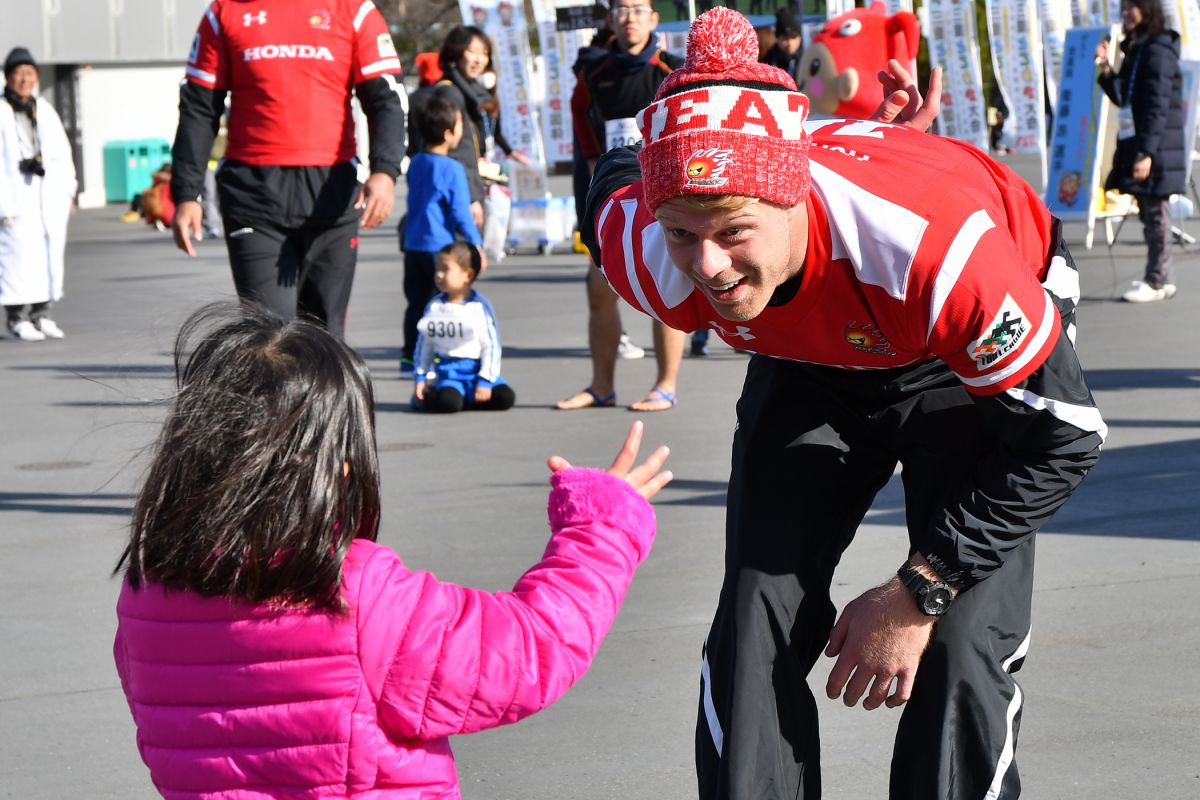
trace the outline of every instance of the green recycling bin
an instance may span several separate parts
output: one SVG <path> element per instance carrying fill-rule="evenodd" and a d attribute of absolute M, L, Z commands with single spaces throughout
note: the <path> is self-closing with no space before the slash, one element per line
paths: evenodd
<path fill-rule="evenodd" d="M 152 184 L 154 172 L 170 159 L 171 148 L 170 143 L 163 139 L 112 140 L 104 145 L 103 156 L 106 201 L 110 203 L 128 203 Z"/>

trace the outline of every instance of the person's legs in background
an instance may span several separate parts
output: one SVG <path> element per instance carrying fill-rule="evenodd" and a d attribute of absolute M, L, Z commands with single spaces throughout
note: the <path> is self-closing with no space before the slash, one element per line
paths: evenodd
<path fill-rule="evenodd" d="M 1172 267 L 1171 236 L 1171 223 L 1168 198 L 1162 197 L 1138 196 L 1138 214 L 1143 226 L 1144 240 L 1147 246 L 1147 259 L 1143 281 L 1134 281 L 1134 286 L 1122 296 L 1126 302 L 1142 303 L 1170 299 L 1176 292 Z"/>
<path fill-rule="evenodd" d="M 11 336 L 21 341 L 29 342 L 42 341 L 47 338 L 45 334 L 41 332 L 27 315 L 28 304 L 14 304 L 5 306 L 7 328 Z"/>
<path fill-rule="evenodd" d="M 49 300 L 32 304 L 30 308 L 30 320 L 37 329 L 45 338 L 54 339 L 61 339 L 65 337 L 65 333 L 49 315 L 53 302 Z"/>
<path fill-rule="evenodd" d="M 232 224 L 226 219 L 226 241 L 235 288 L 240 301 L 258 303 L 286 321 L 296 317 L 299 271 L 301 252 L 298 237 L 278 228 L 269 228 L 260 224 L 256 227 Z"/>
<path fill-rule="evenodd" d="M 307 318 L 318 320 L 335 336 L 344 337 L 346 314 L 356 269 L 359 219 L 352 218 L 330 227 L 307 226 L 301 231 L 305 246 L 300 268 L 297 313 Z"/>
<path fill-rule="evenodd" d="M 677 401 L 676 391 L 679 369 L 688 335 L 668 327 L 656 320 L 653 324 L 653 335 L 657 372 L 655 384 L 643 398 L 629 406 L 631 410 L 645 412 L 663 411 L 674 407 Z"/>
<path fill-rule="evenodd" d="M 411 376 L 413 372 L 413 361 L 419 333 L 417 327 L 426 305 L 435 292 L 434 274 L 436 269 L 436 256 L 433 252 L 413 251 L 406 251 L 404 257 L 404 267 L 403 288 L 407 304 L 403 322 L 404 340 L 400 368 L 401 376 Z"/>
<path fill-rule="evenodd" d="M 590 386 L 557 403 L 556 407 L 561 410 L 571 410 L 598 405 L 607 406 L 615 402 L 614 380 L 618 346 L 621 334 L 621 322 L 618 304 L 618 296 L 612 291 L 599 269 L 591 267 L 587 276 L 588 318 L 588 337 L 593 372 Z"/>

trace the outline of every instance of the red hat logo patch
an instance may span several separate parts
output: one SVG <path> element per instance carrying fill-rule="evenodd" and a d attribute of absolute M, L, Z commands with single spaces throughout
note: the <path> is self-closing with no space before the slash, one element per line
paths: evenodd
<path fill-rule="evenodd" d="M 693 186 L 718 187 L 725 185 L 728 181 L 724 174 L 732 159 L 732 149 L 708 148 L 698 150 L 691 156 L 687 162 L 685 169 L 688 184 Z"/>

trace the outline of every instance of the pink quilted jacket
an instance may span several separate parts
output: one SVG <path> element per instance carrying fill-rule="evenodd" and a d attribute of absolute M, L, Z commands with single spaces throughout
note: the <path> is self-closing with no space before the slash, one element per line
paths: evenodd
<path fill-rule="evenodd" d="M 392 798 L 444 800 L 461 797 L 448 737 L 515 722 L 552 704 L 584 673 L 616 615 L 636 566 L 650 550 L 655 530 L 652 507 L 624 482 L 597 470 L 572 469 L 553 475 L 548 514 L 553 533 L 542 559 L 507 592 L 491 594 L 441 582 L 428 573 L 409 571 L 392 550 L 362 539 L 353 543 L 343 567 L 343 593 L 349 609 L 347 616 L 242 605 L 149 585 L 136 592 L 124 581 L 117 608 L 119 622 L 114 651 L 117 669 L 136 724 L 139 750 L 161 795 L 177 800 L 258 800 L 264 798 Z"/>

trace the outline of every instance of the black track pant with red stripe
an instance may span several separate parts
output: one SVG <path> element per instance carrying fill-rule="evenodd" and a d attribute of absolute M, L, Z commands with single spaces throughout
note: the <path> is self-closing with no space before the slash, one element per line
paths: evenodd
<path fill-rule="evenodd" d="M 836 566 L 876 495 L 901 462 L 908 528 L 919 530 L 947 504 L 961 483 L 998 443 L 959 381 L 938 361 L 905 370 L 852 372 L 755 356 L 751 361 L 738 409 L 728 501 L 725 579 L 715 617 L 705 645 L 696 742 L 699 795 L 702 800 L 815 800 L 821 793 L 817 704 L 805 680 L 827 643 L 836 615 L 829 591 Z M 1020 781 L 1012 759 L 1021 713 L 1021 691 L 1012 676 L 1022 662 L 1028 642 L 1034 558 L 1034 538 L 1029 536 L 992 576 L 960 595 L 936 627 L 901 718 L 892 763 L 890 797 L 894 800 L 1015 798 Z M 834 663 L 826 658 L 817 668 L 826 673 Z M 897 552 L 897 568 L 909 554 Z"/>
<path fill-rule="evenodd" d="M 240 300 L 258 302 L 286 320 L 301 316 L 321 322 L 331 333 L 342 336 L 356 266 L 359 214 L 353 207 L 359 188 L 355 167 L 349 163 L 325 167 L 256 166 L 227 160 L 217 174 L 217 185 L 233 279 Z"/>

